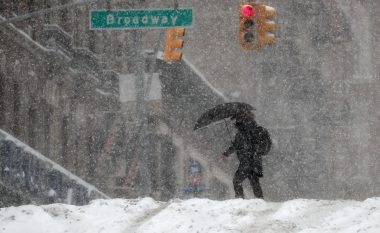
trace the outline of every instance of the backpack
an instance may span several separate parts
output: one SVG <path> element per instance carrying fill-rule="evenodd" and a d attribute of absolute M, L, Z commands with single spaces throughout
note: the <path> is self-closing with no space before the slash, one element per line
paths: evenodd
<path fill-rule="evenodd" d="M 270 137 L 269 132 L 265 129 L 263 128 L 261 135 L 260 139 L 261 138 L 260 142 L 261 142 L 258 149 L 258 154 L 261 154 L 262 156 L 266 155 L 270 152 L 272 145 L 272 141 Z"/>
<path fill-rule="evenodd" d="M 257 136 L 252 138 L 253 139 L 252 143 L 254 144 L 255 150 L 257 154 L 258 155 L 263 156 L 267 155 L 270 151 L 272 146 L 272 141 L 270 137 L 269 132 L 264 128 L 260 126 L 259 125 L 255 131 L 254 135 Z"/>
<path fill-rule="evenodd" d="M 272 146 L 272 142 L 268 131 L 264 127 L 252 124 L 246 124 L 245 126 L 240 129 L 240 130 L 244 136 L 245 145 L 249 145 L 248 151 L 254 152 L 255 155 L 263 156 L 267 155 L 270 151 Z"/>

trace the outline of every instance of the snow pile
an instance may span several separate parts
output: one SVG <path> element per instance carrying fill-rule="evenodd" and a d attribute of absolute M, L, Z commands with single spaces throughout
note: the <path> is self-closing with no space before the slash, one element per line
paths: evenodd
<path fill-rule="evenodd" d="M 245 232 L 276 233 L 280 232 L 325 233 L 335 232 L 348 233 L 354 232 L 369 233 L 380 233 L 380 198 L 371 198 L 362 202 L 354 201 L 334 201 L 298 199 L 281 203 L 268 202 L 256 199 L 250 200 L 243 200 L 239 199 L 223 201 L 214 201 L 206 199 L 174 200 L 166 203 L 155 201 L 149 198 L 131 200 L 119 199 L 92 201 L 88 206 L 75 206 L 63 204 L 55 204 L 42 206 L 24 205 L 26 206 L 4 208 L 0 209 L 0 232 L 58 233 L 71 232 L 101 232 L 114 233 L 118 232 L 133 233 L 182 233 Z"/>

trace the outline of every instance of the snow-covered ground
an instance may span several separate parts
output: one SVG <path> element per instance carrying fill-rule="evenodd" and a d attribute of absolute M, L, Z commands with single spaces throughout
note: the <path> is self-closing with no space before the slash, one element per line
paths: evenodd
<path fill-rule="evenodd" d="M 76 206 L 61 204 L 56 204 L 40 206 L 30 205 L 0 209 L 0 232 L 40 233 L 83 232 L 93 233 L 97 232 L 116 233 L 211 233 L 215 232 L 280 233 L 292 232 L 313 233 L 329 233 L 333 232 L 350 233 L 380 233 L 380 198 L 371 198 L 361 202 L 357 201 L 334 201 L 298 199 L 281 203 L 269 202 L 257 199 L 247 200 L 238 199 L 223 201 L 214 201 L 206 199 L 174 200 L 167 202 L 157 202 L 150 198 L 129 200 L 123 199 L 97 200 L 86 206 Z"/>

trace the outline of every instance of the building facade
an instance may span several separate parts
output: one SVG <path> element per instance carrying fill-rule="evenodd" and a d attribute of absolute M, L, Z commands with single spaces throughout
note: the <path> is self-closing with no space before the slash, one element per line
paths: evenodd
<path fill-rule="evenodd" d="M 26 1 L 2 1 L 1 20 L 13 19 L 36 11 L 67 4 L 71 7 L 53 12 L 35 15 L 30 18 L 0 24 L 1 31 L 0 110 L 0 127 L 85 180 L 95 185 L 101 190 L 114 197 L 127 197 L 150 196 L 162 200 L 167 200 L 174 197 L 186 197 L 184 190 L 189 178 L 187 172 L 191 161 L 200 161 L 203 171 L 203 181 L 207 188 L 221 179 L 220 185 L 225 187 L 222 194 L 215 195 L 220 189 L 205 189 L 202 196 L 226 198 L 232 195 L 231 185 L 225 172 L 213 170 L 209 161 L 203 158 L 202 153 L 183 136 L 177 133 L 169 115 L 165 112 L 163 101 L 170 102 L 175 97 L 163 98 L 162 95 L 171 96 L 176 92 L 176 87 L 165 88 L 160 80 L 166 75 L 157 75 L 158 68 L 145 67 L 155 73 L 149 92 L 152 98 L 146 98 L 144 102 L 145 113 L 142 118 L 137 109 L 138 105 L 134 81 L 123 87 L 120 80 L 134 70 L 135 62 L 132 58 L 133 54 L 131 32 L 90 31 L 87 24 L 90 5 L 77 5 L 73 2 L 65 1 L 46 1 L 42 2 Z M 147 66 L 155 66 L 150 58 L 145 57 Z M 182 111 L 183 106 L 177 105 L 175 111 Z M 144 40 L 149 44 L 149 35 L 144 35 Z M 96 7 L 108 7 L 106 3 Z M 120 7 L 120 2 L 111 7 Z M 133 99 L 122 99 L 126 95 Z"/>

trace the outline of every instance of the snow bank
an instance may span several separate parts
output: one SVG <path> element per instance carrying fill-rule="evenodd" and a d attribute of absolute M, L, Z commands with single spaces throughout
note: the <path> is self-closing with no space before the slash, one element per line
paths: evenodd
<path fill-rule="evenodd" d="M 250 200 L 243 200 L 239 199 L 223 201 L 214 201 L 206 199 L 174 200 L 166 203 L 155 201 L 149 198 L 131 200 L 119 199 L 92 201 L 88 206 L 76 206 L 61 204 L 56 204 L 41 206 L 30 205 L 0 209 L 0 232 L 58 233 L 68 232 L 147 233 L 184 233 L 245 232 L 250 233 L 254 232 L 267 233 L 291 232 L 306 233 L 330 233 L 334 232 L 349 233 L 359 232 L 364 233 L 380 233 L 380 198 L 371 198 L 362 202 L 354 201 L 335 201 L 298 199 L 281 203 L 274 203 L 256 199 Z"/>

